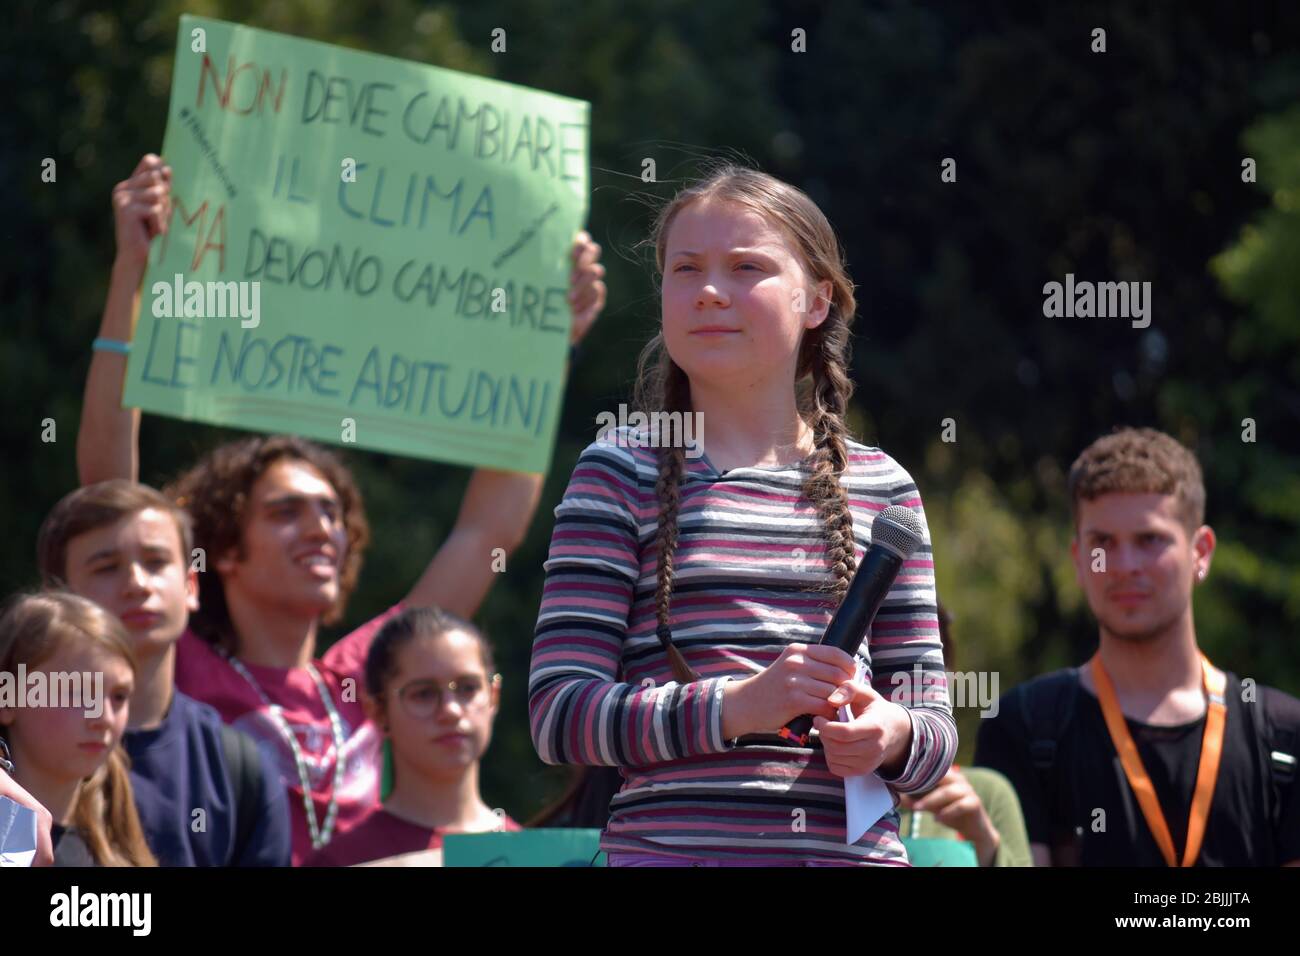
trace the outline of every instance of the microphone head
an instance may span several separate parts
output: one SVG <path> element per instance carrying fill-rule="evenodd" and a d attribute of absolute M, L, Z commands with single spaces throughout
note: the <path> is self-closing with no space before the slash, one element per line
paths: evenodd
<path fill-rule="evenodd" d="M 921 544 L 923 539 L 923 529 L 919 518 L 911 509 L 900 505 L 890 505 L 877 514 L 872 524 L 872 544 L 887 549 L 905 561 Z"/>

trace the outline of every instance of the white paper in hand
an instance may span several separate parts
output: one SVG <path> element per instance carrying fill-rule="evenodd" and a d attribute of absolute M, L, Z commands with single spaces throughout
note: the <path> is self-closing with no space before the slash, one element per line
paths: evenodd
<path fill-rule="evenodd" d="M 846 844 L 854 845 L 864 836 L 866 832 L 894 806 L 892 793 L 875 772 L 844 778 L 847 823 Z M 848 703 L 839 707 L 839 720 L 846 723 L 854 718 Z M 859 661 L 854 681 L 865 682 L 865 665 Z"/>
<path fill-rule="evenodd" d="M 35 811 L 18 803 L 7 797 L 0 796 L 0 867 L 30 867 L 34 860 L 37 848 L 37 815 Z"/>

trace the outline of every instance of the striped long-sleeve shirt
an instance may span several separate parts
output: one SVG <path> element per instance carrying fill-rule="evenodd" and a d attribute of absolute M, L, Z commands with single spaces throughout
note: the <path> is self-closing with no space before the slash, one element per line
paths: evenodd
<path fill-rule="evenodd" d="M 819 587 L 829 580 L 821 522 L 802 492 L 800 465 L 741 467 L 720 475 L 706 457 L 687 461 L 681 489 L 671 622 L 674 642 L 702 679 L 688 684 L 676 682 L 656 634 L 657 498 L 655 449 L 634 446 L 622 428 L 583 451 L 557 512 L 533 651 L 529 687 L 530 727 L 537 752 L 546 763 L 618 765 L 625 776 L 601 844 L 605 850 L 701 857 L 903 864 L 906 860 L 892 809 L 855 844 L 847 846 L 843 780 L 827 768 L 823 750 L 729 742 L 722 737 L 722 691 L 726 680 L 749 677 L 771 664 L 789 643 L 817 643 L 833 615 L 834 599 Z M 885 781 L 900 792 L 926 791 L 944 776 L 956 753 L 957 737 L 944 676 L 929 534 L 916 485 L 906 471 L 881 450 L 849 441 L 849 467 L 840 480 L 849 497 L 857 555 L 863 557 L 874 516 L 890 503 L 911 507 L 926 526 L 923 545 L 902 568 L 858 653 L 878 693 L 910 709 L 912 745 L 902 773 Z"/>

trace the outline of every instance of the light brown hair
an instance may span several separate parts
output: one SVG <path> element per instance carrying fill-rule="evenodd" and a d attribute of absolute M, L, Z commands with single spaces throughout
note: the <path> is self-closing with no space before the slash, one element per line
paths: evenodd
<path fill-rule="evenodd" d="M 66 582 L 68 544 L 81 534 L 114 524 L 126 517 L 148 509 L 156 509 L 169 515 L 176 525 L 181 545 L 180 561 L 186 565 L 191 551 L 193 534 L 189 515 L 166 495 L 149 486 L 120 479 L 115 479 L 82 487 L 68 494 L 55 505 L 42 523 L 37 540 L 37 564 L 45 587 L 62 587 Z"/>
<path fill-rule="evenodd" d="M 1090 501 L 1109 493 L 1150 493 L 1175 496 L 1178 516 L 1190 533 L 1203 524 L 1206 495 L 1201 468 L 1193 453 L 1169 435 L 1151 428 L 1123 427 L 1094 441 L 1076 459 L 1069 472 L 1068 484 L 1073 522 L 1077 530 L 1080 501 Z"/>
<path fill-rule="evenodd" d="M 282 460 L 301 461 L 317 469 L 338 495 L 347 539 L 347 552 L 340 573 L 339 597 L 322 620 L 327 625 L 339 621 L 358 579 L 370 533 L 361 494 L 347 468 L 338 456 L 323 447 L 294 435 L 253 436 L 217 447 L 165 490 L 192 515 L 195 543 L 213 560 L 233 549 L 243 557 L 243 531 L 247 507 L 254 484 L 273 465 Z M 221 580 L 214 567 L 199 571 L 199 610 L 190 616 L 190 628 L 202 639 L 236 653 L 235 636 Z"/>
<path fill-rule="evenodd" d="M 19 595 L 10 602 L 0 621 L 0 671 L 15 673 L 19 664 L 34 670 L 69 643 L 94 643 L 125 661 L 135 674 L 136 664 L 127 633 L 117 618 L 90 601 L 65 591 L 50 591 Z M 97 863 L 102 866 L 157 866 L 157 862 L 146 843 L 133 796 L 128 770 L 130 761 L 119 741 L 95 773 L 81 782 L 73 812 L 73 825 L 80 831 Z"/>
<path fill-rule="evenodd" d="M 833 578 L 827 589 L 841 600 L 855 569 L 854 536 L 848 498 L 838 478 L 848 469 L 846 414 L 853 387 L 848 374 L 850 325 L 857 309 L 840 242 L 823 213 L 805 193 L 763 172 L 725 163 L 679 193 L 659 211 L 648 241 L 654 244 L 657 271 L 663 276 L 668 235 L 675 217 L 690 204 L 711 199 L 735 203 L 759 214 L 785 234 L 813 284 L 830 281 L 831 299 L 827 317 L 818 327 L 804 331 L 796 363 L 795 386 L 799 411 L 813 431 L 815 446 L 801 490 L 818 511 Z M 661 640 L 667 640 L 674 572 L 673 559 L 677 544 L 680 484 L 685 468 L 683 447 L 660 448 L 656 488 L 659 510 L 656 610 Z M 661 330 L 645 347 L 639 361 L 634 401 L 644 412 L 690 412 L 691 406 L 689 378 L 668 353 Z"/>

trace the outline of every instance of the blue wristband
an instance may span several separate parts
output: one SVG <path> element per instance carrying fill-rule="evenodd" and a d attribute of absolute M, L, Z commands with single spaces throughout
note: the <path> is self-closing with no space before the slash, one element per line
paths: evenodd
<path fill-rule="evenodd" d="M 124 341 L 99 337 L 94 340 L 92 344 L 92 349 L 98 351 L 104 351 L 113 352 L 125 355 L 130 354 L 131 343 Z"/>

